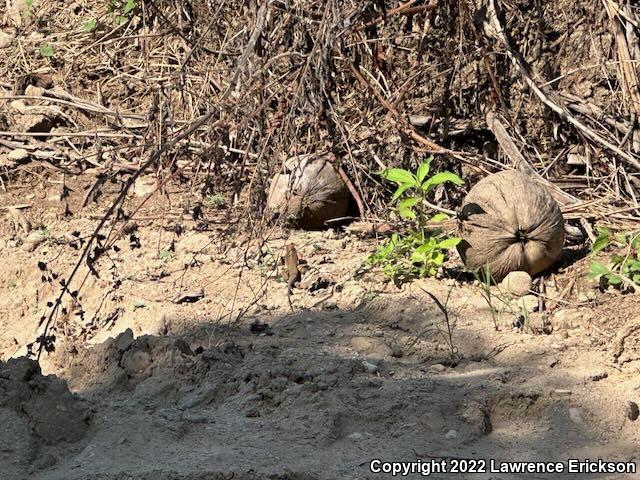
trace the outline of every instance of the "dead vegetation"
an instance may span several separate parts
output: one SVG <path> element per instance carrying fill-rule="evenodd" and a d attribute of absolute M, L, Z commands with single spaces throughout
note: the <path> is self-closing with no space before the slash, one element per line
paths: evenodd
<path fill-rule="evenodd" d="M 4 189 L 33 180 L 59 185 L 57 196 L 66 217 L 81 216 L 88 206 L 100 207 L 93 233 L 80 243 L 76 266 L 62 279 L 60 293 L 45 316 L 41 344 L 46 344 L 61 308 L 85 282 L 84 266 L 94 275 L 100 260 L 132 227 L 144 205 L 155 195 L 167 197 L 170 206 L 158 214 L 160 219 L 190 217 L 196 229 L 206 229 L 219 220 L 203 214 L 204 202 L 224 204 L 226 228 L 264 238 L 263 213 L 271 180 L 289 158 L 309 154 L 329 157 L 357 203 L 356 216 L 377 221 L 387 217 L 388 189 L 373 172 L 390 167 L 414 168 L 433 153 L 439 166 L 457 172 L 471 185 L 486 173 L 516 167 L 547 187 L 578 234 L 594 239 L 596 222 L 619 231 L 637 227 L 640 149 L 637 63 L 640 59 L 638 9 L 627 2 L 584 0 L 552 3 L 539 0 L 485 1 L 329 1 L 199 2 L 94 0 L 70 2 L 8 0 L 3 16 L 0 43 L 0 187 Z M 456 209 L 465 192 L 444 186 L 435 189 L 432 201 L 442 208 Z M 15 230 L 33 228 L 21 212 L 38 201 L 37 193 L 19 204 L 7 205 Z M 68 178 L 92 178 L 80 205 L 69 204 Z M 191 198 L 185 205 L 171 205 L 171 187 Z M 109 185 L 117 187 L 104 209 L 99 199 Z"/>

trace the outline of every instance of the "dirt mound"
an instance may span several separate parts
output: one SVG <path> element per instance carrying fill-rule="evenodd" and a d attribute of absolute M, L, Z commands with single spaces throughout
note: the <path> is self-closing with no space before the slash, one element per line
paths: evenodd
<path fill-rule="evenodd" d="M 33 432 L 38 439 L 48 444 L 55 444 L 59 442 L 78 442 L 84 437 L 88 430 L 91 417 L 91 412 L 81 399 L 69 392 L 66 382 L 54 376 L 43 376 L 37 363 L 24 357 L 20 357 L 0 364 L 0 408 L 10 408 L 25 415 Z"/>
<path fill-rule="evenodd" d="M 50 454 L 41 454 L 41 450 L 48 446 L 59 447 L 79 442 L 85 437 L 89 429 L 92 413 L 86 402 L 69 392 L 66 382 L 54 376 L 43 376 L 37 363 L 24 357 L 0 363 L 0 423 L 2 427 L 0 438 L 0 463 L 3 467 L 3 478 L 20 478 L 24 471 L 36 469 L 56 462 Z"/>

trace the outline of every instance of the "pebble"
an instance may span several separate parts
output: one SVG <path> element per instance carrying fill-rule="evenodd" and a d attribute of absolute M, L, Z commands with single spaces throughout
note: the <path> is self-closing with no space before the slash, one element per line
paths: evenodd
<path fill-rule="evenodd" d="M 45 454 L 34 461 L 32 467 L 33 471 L 37 471 L 46 469 L 54 466 L 58 461 L 56 457 L 51 454 Z"/>
<path fill-rule="evenodd" d="M 577 408 L 569 408 L 569 416 L 571 420 L 575 423 L 579 425 L 581 425 L 584 423 L 580 413 L 580 410 Z"/>
<path fill-rule="evenodd" d="M 0 49 L 10 46 L 13 41 L 13 37 L 10 35 L 2 31 L 0 31 Z"/>
<path fill-rule="evenodd" d="M 24 245 L 24 249 L 28 252 L 32 252 L 36 250 L 36 248 L 46 241 L 48 238 L 39 231 L 32 231 L 25 240 Z"/>
<path fill-rule="evenodd" d="M 351 346 L 360 353 L 380 357 L 391 356 L 393 352 L 391 348 L 379 338 L 371 337 L 353 337 L 350 342 Z"/>
<path fill-rule="evenodd" d="M 518 308 L 523 308 L 527 310 L 527 312 L 533 312 L 537 310 L 539 301 L 537 295 L 525 295 L 518 300 L 517 304 Z"/>
<path fill-rule="evenodd" d="M 636 421 L 640 415 L 640 410 L 637 403 L 632 401 L 629 401 L 627 406 L 626 413 L 628 419 L 632 421 Z"/>
<path fill-rule="evenodd" d="M 514 296 L 519 297 L 525 296 L 532 288 L 532 278 L 527 272 L 521 271 L 515 271 L 509 273 L 502 281 L 500 284 L 500 288 L 503 293 L 509 293 Z"/>
<path fill-rule="evenodd" d="M 435 365 L 431 365 L 428 369 L 428 373 L 434 374 L 435 373 L 441 373 L 447 370 L 447 366 L 440 364 L 433 364 Z"/>
<path fill-rule="evenodd" d="M 567 389 L 555 389 L 553 392 L 554 395 L 561 396 L 567 396 L 572 395 L 572 391 Z"/>
<path fill-rule="evenodd" d="M 123 355 L 122 364 L 124 369 L 127 373 L 131 375 L 143 373 L 151 364 L 151 356 L 146 352 L 138 350 L 129 350 Z"/>
<path fill-rule="evenodd" d="M 564 309 L 556 312 L 551 319 L 551 323 L 555 331 L 556 330 L 569 329 L 573 329 L 578 328 L 582 324 L 583 314 L 579 309 Z"/>
<path fill-rule="evenodd" d="M 33 85 L 28 85 L 25 89 L 25 95 L 28 96 L 43 96 L 46 89 L 42 87 L 40 87 Z"/>
<path fill-rule="evenodd" d="M 29 155 L 28 151 L 25 149 L 19 148 L 13 150 L 7 154 L 7 158 L 12 161 L 17 161 L 22 160 L 28 157 Z"/>
<path fill-rule="evenodd" d="M 371 362 L 365 361 L 363 361 L 362 364 L 365 369 L 368 373 L 374 374 L 378 372 L 379 370 L 379 366 Z"/>
<path fill-rule="evenodd" d="M 458 434 L 459 433 L 455 430 L 452 429 L 446 432 L 445 437 L 447 439 L 452 439 L 457 438 Z"/>
<path fill-rule="evenodd" d="M 122 353 L 128 349 L 134 340 L 133 335 L 133 331 L 129 328 L 118 335 L 115 340 L 115 346 L 118 352 Z"/>

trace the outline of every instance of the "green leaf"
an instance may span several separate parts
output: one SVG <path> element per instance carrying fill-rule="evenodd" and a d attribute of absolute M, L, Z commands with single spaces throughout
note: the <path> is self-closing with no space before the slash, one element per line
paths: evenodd
<path fill-rule="evenodd" d="M 124 15 L 127 15 L 137 7 L 135 0 L 127 0 L 126 4 L 124 5 L 123 10 Z"/>
<path fill-rule="evenodd" d="M 610 243 L 610 237 L 606 235 L 599 235 L 594 242 L 592 248 L 592 254 L 598 253 L 608 247 Z"/>
<path fill-rule="evenodd" d="M 401 208 L 411 208 L 413 207 L 421 201 L 421 198 L 417 197 L 408 197 L 403 199 L 398 202 L 398 207 Z"/>
<path fill-rule="evenodd" d="M 84 31 L 88 33 L 92 32 L 96 27 L 98 22 L 94 19 L 89 19 L 91 20 L 88 20 L 83 23 L 83 27 Z"/>
<path fill-rule="evenodd" d="M 603 264 L 595 261 L 590 263 L 588 274 L 589 279 L 593 279 L 599 276 L 609 274 L 609 269 Z"/>
<path fill-rule="evenodd" d="M 400 218 L 411 220 L 415 220 L 417 217 L 415 213 L 411 208 L 398 206 L 398 214 L 402 217 Z"/>
<path fill-rule="evenodd" d="M 445 257 L 446 256 L 442 253 L 437 253 L 432 260 L 434 264 L 438 266 L 439 267 L 443 264 Z"/>
<path fill-rule="evenodd" d="M 426 192 L 434 186 L 442 184 L 447 182 L 451 182 L 457 185 L 461 185 L 465 182 L 457 175 L 453 173 L 448 171 L 447 171 L 437 173 L 433 176 L 423 183 L 421 188 Z"/>
<path fill-rule="evenodd" d="M 406 170 L 398 168 L 392 168 L 390 169 L 384 170 L 378 173 L 383 178 L 396 184 L 400 186 L 405 185 L 408 187 L 412 187 L 417 185 L 417 180 L 415 176 L 410 172 Z"/>
<path fill-rule="evenodd" d="M 52 46 L 48 44 L 43 44 L 39 49 L 40 55 L 46 58 L 50 58 L 54 56 L 54 50 Z"/>
<path fill-rule="evenodd" d="M 443 213 L 437 213 L 432 217 L 430 221 L 433 222 L 440 222 L 445 221 L 450 219 L 450 218 L 447 214 Z"/>
<path fill-rule="evenodd" d="M 392 197 L 391 201 L 394 201 L 398 199 L 407 189 L 411 187 L 411 185 L 405 184 L 404 185 L 400 185 Z"/>
<path fill-rule="evenodd" d="M 609 284 L 614 285 L 620 285 L 622 282 L 622 278 L 619 276 L 615 274 L 607 274 L 606 277 Z"/>
<path fill-rule="evenodd" d="M 625 260 L 626 257 L 618 254 L 615 254 L 611 256 L 611 263 L 615 264 L 613 265 L 618 265 L 622 264 Z"/>
<path fill-rule="evenodd" d="M 438 248 L 447 249 L 453 248 L 457 246 L 461 241 L 463 239 L 456 237 L 451 237 L 444 240 L 440 241 L 437 245 Z"/>
<path fill-rule="evenodd" d="M 640 233 L 632 237 L 632 239 L 630 243 L 632 247 L 633 248 L 637 250 L 640 249 Z"/>
<path fill-rule="evenodd" d="M 430 170 L 430 166 L 433 159 L 433 157 L 432 156 L 420 164 L 417 170 L 416 174 L 418 183 L 421 184 L 424 180 L 428 174 Z"/>

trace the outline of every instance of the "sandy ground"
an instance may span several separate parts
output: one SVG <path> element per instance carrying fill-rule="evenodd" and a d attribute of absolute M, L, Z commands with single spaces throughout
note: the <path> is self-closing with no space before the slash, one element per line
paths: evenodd
<path fill-rule="evenodd" d="M 375 243 L 338 232 L 273 232 L 260 247 L 241 235 L 225 236 L 226 224 L 213 222 L 203 232 L 159 199 L 140 214 L 138 228 L 120 237 L 114 250 L 97 262 L 98 278 L 87 274 L 76 300 L 64 297 L 65 313 L 57 319 L 56 351 L 41 358 L 41 368 L 22 357 L 40 330 L 39 320 L 60 289 L 57 283 L 73 266 L 78 256 L 71 231 L 83 238 L 93 230 L 100 207 L 64 219 L 54 201 L 24 211 L 35 229 L 29 234 L 16 230 L 8 216 L 2 217 L 0 245 L 0 359 L 0 465 L 3 479 L 67 480 L 94 479 L 347 479 L 392 478 L 369 471 L 370 460 L 399 461 L 433 460 L 566 461 L 570 458 L 639 461 L 640 430 L 628 417 L 629 402 L 640 401 L 635 334 L 621 336 L 638 315 L 637 297 L 600 291 L 582 278 L 583 260 L 545 276 L 548 298 L 556 297 L 576 277 L 580 288 L 561 303 L 548 301 L 545 313 L 536 312 L 537 298 L 509 299 L 500 291 L 492 313 L 480 285 L 462 277 L 421 280 L 398 289 L 377 273 L 355 274 Z M 293 312 L 289 309 L 285 285 L 274 268 L 286 242 L 294 242 L 309 268 L 292 296 Z M 513 474 L 487 472 L 434 474 L 430 478 L 511 479 L 563 478 L 562 474 Z M 2 205 L 30 201 L 27 189 L 0 195 Z M 444 316 L 424 290 L 445 302 L 453 337 L 450 343 Z M 638 478 L 602 473 L 574 478 Z M 517 321 L 524 305 L 527 312 L 523 328 Z"/>

